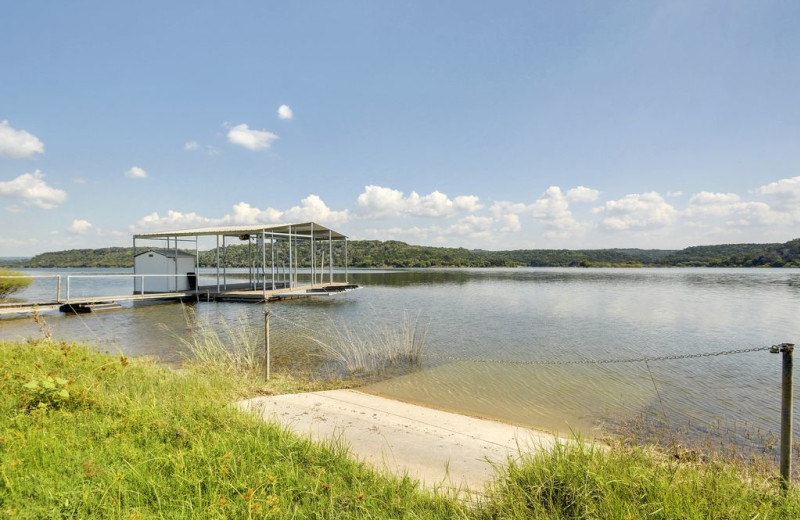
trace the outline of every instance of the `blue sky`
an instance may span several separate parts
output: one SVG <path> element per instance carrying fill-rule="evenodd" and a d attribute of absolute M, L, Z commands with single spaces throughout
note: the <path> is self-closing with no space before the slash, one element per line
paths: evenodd
<path fill-rule="evenodd" d="M 132 232 L 217 225 L 315 220 L 356 238 L 397 239 L 412 243 L 488 249 L 630 247 L 676 248 L 711 243 L 785 241 L 800 236 L 800 31 L 800 2 L 661 2 L 414 2 L 138 2 L 18 2 L 5 6 L 0 21 L 0 234 L 0 256 L 31 255 L 42 251 L 130 244 Z"/>

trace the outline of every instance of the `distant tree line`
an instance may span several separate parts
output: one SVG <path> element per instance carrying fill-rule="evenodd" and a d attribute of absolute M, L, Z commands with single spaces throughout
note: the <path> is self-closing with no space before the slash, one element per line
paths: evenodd
<path fill-rule="evenodd" d="M 512 267 L 516 266 L 555 267 L 800 267 L 800 238 L 781 244 L 729 244 L 691 247 L 680 250 L 631 249 L 602 249 L 584 250 L 548 249 L 493 251 L 411 245 L 398 241 L 365 240 L 348 242 L 348 264 L 353 267 L 363 268 L 476 267 Z M 28 260 L 5 262 L 8 267 L 132 267 L 132 248 L 116 248 L 82 249 L 43 253 Z M 224 264 L 231 267 L 247 267 L 250 258 L 248 245 L 233 245 L 219 252 Z M 217 249 L 199 252 L 200 265 L 207 268 L 216 265 Z M 297 259 L 300 266 L 310 266 L 311 250 L 305 242 L 299 249 Z M 285 242 L 276 246 L 277 263 L 288 264 L 288 250 Z M 324 259 L 326 267 L 330 263 L 328 246 L 320 244 L 317 254 L 317 265 Z M 341 266 L 344 253 L 342 243 L 335 243 L 333 250 L 335 265 Z"/>

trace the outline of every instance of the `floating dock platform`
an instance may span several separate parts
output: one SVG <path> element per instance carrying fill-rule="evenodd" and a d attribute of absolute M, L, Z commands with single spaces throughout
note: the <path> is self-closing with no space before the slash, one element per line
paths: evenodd
<path fill-rule="evenodd" d="M 223 289 L 219 290 L 215 287 L 202 287 L 193 291 L 135 294 L 81 298 L 73 298 L 61 301 L 23 302 L 0 303 L 0 315 L 31 314 L 44 311 L 59 310 L 65 313 L 80 314 L 122 308 L 120 302 L 154 301 L 167 302 L 173 301 L 190 302 L 201 301 L 206 302 L 213 301 L 263 303 L 271 303 L 291 299 L 330 296 L 356 290 L 360 286 L 350 283 L 334 282 L 295 287 L 288 287 L 271 290 L 236 288 Z"/>

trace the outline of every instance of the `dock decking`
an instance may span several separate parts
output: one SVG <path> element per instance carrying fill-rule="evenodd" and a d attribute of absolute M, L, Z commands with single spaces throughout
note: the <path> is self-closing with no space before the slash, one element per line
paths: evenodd
<path fill-rule="evenodd" d="M 80 297 L 61 300 L 52 300 L 37 302 L 22 302 L 0 303 L 0 315 L 31 314 L 35 311 L 46 311 L 59 309 L 63 312 L 91 312 L 93 307 L 109 308 L 107 304 L 125 301 L 145 301 L 149 300 L 164 301 L 231 301 L 261 303 L 269 303 L 288 299 L 327 296 L 350 291 L 359 288 L 358 285 L 342 282 L 333 282 L 265 290 L 237 287 L 217 290 L 217 286 L 204 286 L 192 291 L 134 294 L 107 296 Z"/>

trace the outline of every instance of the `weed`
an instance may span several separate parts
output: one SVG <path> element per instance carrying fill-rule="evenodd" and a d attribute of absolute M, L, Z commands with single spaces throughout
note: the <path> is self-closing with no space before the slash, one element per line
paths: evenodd
<path fill-rule="evenodd" d="M 331 324 L 331 331 L 326 341 L 310 335 L 309 339 L 320 347 L 322 354 L 329 360 L 340 365 L 349 375 L 373 376 L 381 374 L 397 364 L 418 365 L 425 347 L 428 325 L 421 326 L 419 313 L 414 318 L 406 311 L 399 326 L 378 328 L 368 327 L 358 331 L 346 325 Z"/>

